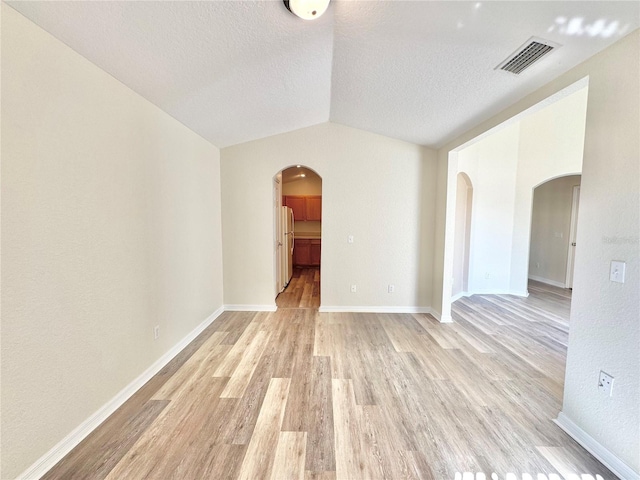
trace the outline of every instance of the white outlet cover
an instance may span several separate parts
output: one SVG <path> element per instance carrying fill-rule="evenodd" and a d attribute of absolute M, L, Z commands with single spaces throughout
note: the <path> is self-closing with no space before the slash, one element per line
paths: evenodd
<path fill-rule="evenodd" d="M 599 391 L 608 395 L 608 396 L 612 396 L 612 390 L 614 378 L 610 375 L 603 371 L 600 371 L 598 382 L 598 387 Z"/>
<path fill-rule="evenodd" d="M 620 283 L 625 283 L 625 275 L 626 263 L 622 261 L 612 261 L 610 269 L 610 281 Z"/>

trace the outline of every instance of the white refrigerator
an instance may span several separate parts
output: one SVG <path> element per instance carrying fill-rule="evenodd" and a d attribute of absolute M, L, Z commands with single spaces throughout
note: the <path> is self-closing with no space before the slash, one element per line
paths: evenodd
<path fill-rule="evenodd" d="M 280 231 L 282 236 L 280 240 L 282 251 L 281 257 L 282 263 L 280 271 L 282 276 L 281 281 L 283 288 L 287 286 L 292 276 L 293 268 L 293 253 L 295 245 L 294 220 L 293 210 L 291 208 L 283 206 L 281 209 L 280 221 L 281 225 Z"/>

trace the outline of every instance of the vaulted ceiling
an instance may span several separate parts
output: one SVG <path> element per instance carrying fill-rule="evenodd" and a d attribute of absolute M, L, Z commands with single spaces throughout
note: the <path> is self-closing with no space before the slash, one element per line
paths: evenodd
<path fill-rule="evenodd" d="M 224 147 L 328 121 L 335 122 L 419 144 L 437 148 L 625 36 L 640 25 L 640 3 L 607 1 L 530 2 L 460 1 L 332 1 L 325 15 L 316 21 L 304 21 L 290 14 L 280 0 L 236 1 L 11 1 L 7 3 L 108 73 L 217 146 Z M 561 45 L 519 76 L 494 68 L 534 35 Z"/>

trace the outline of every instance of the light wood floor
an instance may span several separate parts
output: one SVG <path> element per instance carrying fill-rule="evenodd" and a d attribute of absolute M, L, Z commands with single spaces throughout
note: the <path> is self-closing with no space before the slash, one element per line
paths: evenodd
<path fill-rule="evenodd" d="M 284 291 L 280 293 L 276 299 L 276 304 L 278 308 L 318 308 L 320 305 L 320 268 L 294 268 L 292 277 L 289 284 Z"/>
<path fill-rule="evenodd" d="M 463 472 L 497 473 L 502 480 L 509 471 L 521 478 L 522 473 L 536 474 L 599 474 L 607 480 L 615 477 L 552 423 L 561 407 L 570 300 L 568 292 L 532 283 L 528 299 L 506 296 L 476 296 L 459 300 L 453 308 L 454 324 L 439 324 L 430 315 L 388 314 L 319 313 L 313 308 L 281 308 L 275 313 L 225 312 L 183 352 L 100 427 L 48 473 L 47 479 L 318 479 L 452 479 Z"/>

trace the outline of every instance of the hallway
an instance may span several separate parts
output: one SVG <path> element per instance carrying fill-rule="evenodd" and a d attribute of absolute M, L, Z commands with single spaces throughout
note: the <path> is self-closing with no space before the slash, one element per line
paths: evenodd
<path fill-rule="evenodd" d="M 318 308 L 320 305 L 320 268 L 299 268 L 295 267 L 293 271 L 292 279 L 286 289 L 277 296 L 276 300 L 276 304 L 279 309 L 284 308 Z"/>

